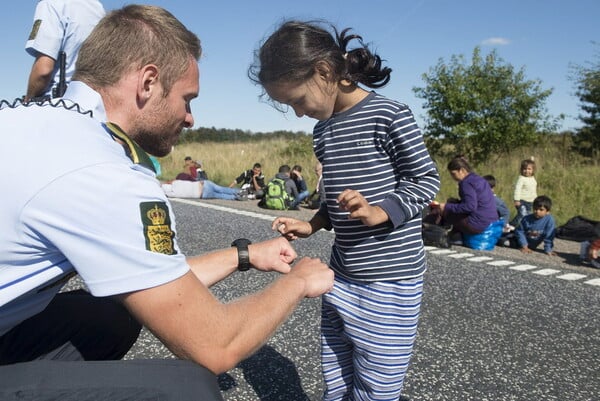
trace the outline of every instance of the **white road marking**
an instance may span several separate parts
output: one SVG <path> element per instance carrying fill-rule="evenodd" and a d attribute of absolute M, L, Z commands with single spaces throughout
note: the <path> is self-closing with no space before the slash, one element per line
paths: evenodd
<path fill-rule="evenodd" d="M 586 275 L 577 273 L 567 273 L 556 277 L 557 278 L 570 281 L 579 280 L 584 278 L 587 277 Z"/>
<path fill-rule="evenodd" d="M 560 270 L 553 269 L 549 268 L 544 268 L 546 269 L 536 270 L 538 271 L 533 271 L 534 274 L 542 275 L 543 276 L 547 276 L 555 274 L 560 273 Z"/>
<path fill-rule="evenodd" d="M 232 213 L 265 220 L 272 221 L 276 218 L 274 216 L 236 209 L 226 207 L 212 204 L 199 202 L 192 200 L 188 199 L 176 198 L 171 198 L 169 200 L 201 207 Z"/>
<path fill-rule="evenodd" d="M 472 257 L 475 255 L 471 253 L 455 253 L 457 254 L 452 254 L 447 256 L 458 259 L 470 257 Z"/>
<path fill-rule="evenodd" d="M 486 263 L 489 265 L 496 266 L 509 266 L 515 264 L 515 262 L 514 261 L 504 260 L 497 260 L 499 261 L 494 261 Z"/>
<path fill-rule="evenodd" d="M 522 265 L 511 266 L 510 269 L 511 269 L 519 271 L 525 271 L 534 269 L 538 268 L 538 266 L 525 264 L 520 264 Z"/>
<path fill-rule="evenodd" d="M 478 256 L 471 258 L 467 259 L 468 261 L 473 262 L 483 262 L 493 260 L 493 258 L 492 257 L 484 256 Z"/>
<path fill-rule="evenodd" d="M 456 251 L 448 249 L 438 249 L 436 250 L 432 250 L 430 253 L 442 255 L 445 254 L 451 254 L 456 253 Z"/>

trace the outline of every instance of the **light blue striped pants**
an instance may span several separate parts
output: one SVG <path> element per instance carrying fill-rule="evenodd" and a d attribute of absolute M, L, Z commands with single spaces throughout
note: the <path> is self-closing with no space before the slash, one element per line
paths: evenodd
<path fill-rule="evenodd" d="M 336 277 L 333 290 L 322 297 L 321 341 L 322 345 L 322 367 L 325 384 L 323 400 L 327 401 L 340 400 L 348 401 L 377 400 L 398 400 L 401 392 L 411 356 L 416 334 L 423 288 L 423 276 L 417 278 L 392 282 L 360 283 Z"/>

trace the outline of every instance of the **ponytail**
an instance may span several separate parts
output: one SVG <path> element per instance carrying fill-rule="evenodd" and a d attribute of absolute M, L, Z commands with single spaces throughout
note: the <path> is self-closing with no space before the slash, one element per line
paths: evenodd
<path fill-rule="evenodd" d="M 336 30 L 336 39 L 346 61 L 346 71 L 343 78 L 355 83 L 361 83 L 370 88 L 379 88 L 385 86 L 389 81 L 391 77 L 391 68 L 387 67 L 382 67 L 382 60 L 378 55 L 371 52 L 367 45 L 364 44 L 361 36 L 354 34 L 349 34 L 351 28 L 347 28 L 338 34 Z M 347 51 L 348 43 L 353 40 L 358 40 L 360 47 Z"/>

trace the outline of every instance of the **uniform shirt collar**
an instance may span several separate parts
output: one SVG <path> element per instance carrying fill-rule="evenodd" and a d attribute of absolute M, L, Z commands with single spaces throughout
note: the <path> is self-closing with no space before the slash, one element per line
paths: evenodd
<path fill-rule="evenodd" d="M 71 101 L 78 104 L 83 111 L 91 111 L 94 119 L 101 122 L 106 122 L 107 120 L 105 108 L 100 94 L 84 83 L 80 81 L 73 81 L 70 82 L 64 95 L 63 99 Z"/>

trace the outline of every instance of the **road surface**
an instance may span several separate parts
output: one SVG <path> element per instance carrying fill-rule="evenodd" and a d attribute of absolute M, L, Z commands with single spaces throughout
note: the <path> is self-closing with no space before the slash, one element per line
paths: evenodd
<path fill-rule="evenodd" d="M 553 400 L 588 401 L 600 399 L 600 270 L 575 265 L 577 244 L 563 244 L 558 257 L 553 258 L 542 254 L 522 255 L 516 250 L 500 249 L 490 252 L 474 251 L 457 246 L 449 250 L 427 249 L 428 265 L 421 319 L 413 361 L 406 379 L 404 394 L 412 400 L 509 401 Z M 230 401 L 257 400 L 319 400 L 322 388 L 319 358 L 319 299 L 306 299 L 260 351 L 218 379 L 225 399 Z M 174 200 L 179 242 L 184 252 L 190 255 L 228 246 L 234 238 L 243 237 L 256 241 L 274 237 L 269 225 L 274 213 L 227 201 L 221 202 Z M 212 289 L 216 296 L 227 301 L 262 288 L 275 278 L 277 273 L 263 273 L 252 271 L 235 273 Z M 294 242 L 299 255 L 328 259 L 332 233 L 321 231 L 310 238 Z M 173 358 L 172 354 L 145 330 L 127 358 Z M 311 211 L 291 212 L 285 214 L 310 216 Z"/>

